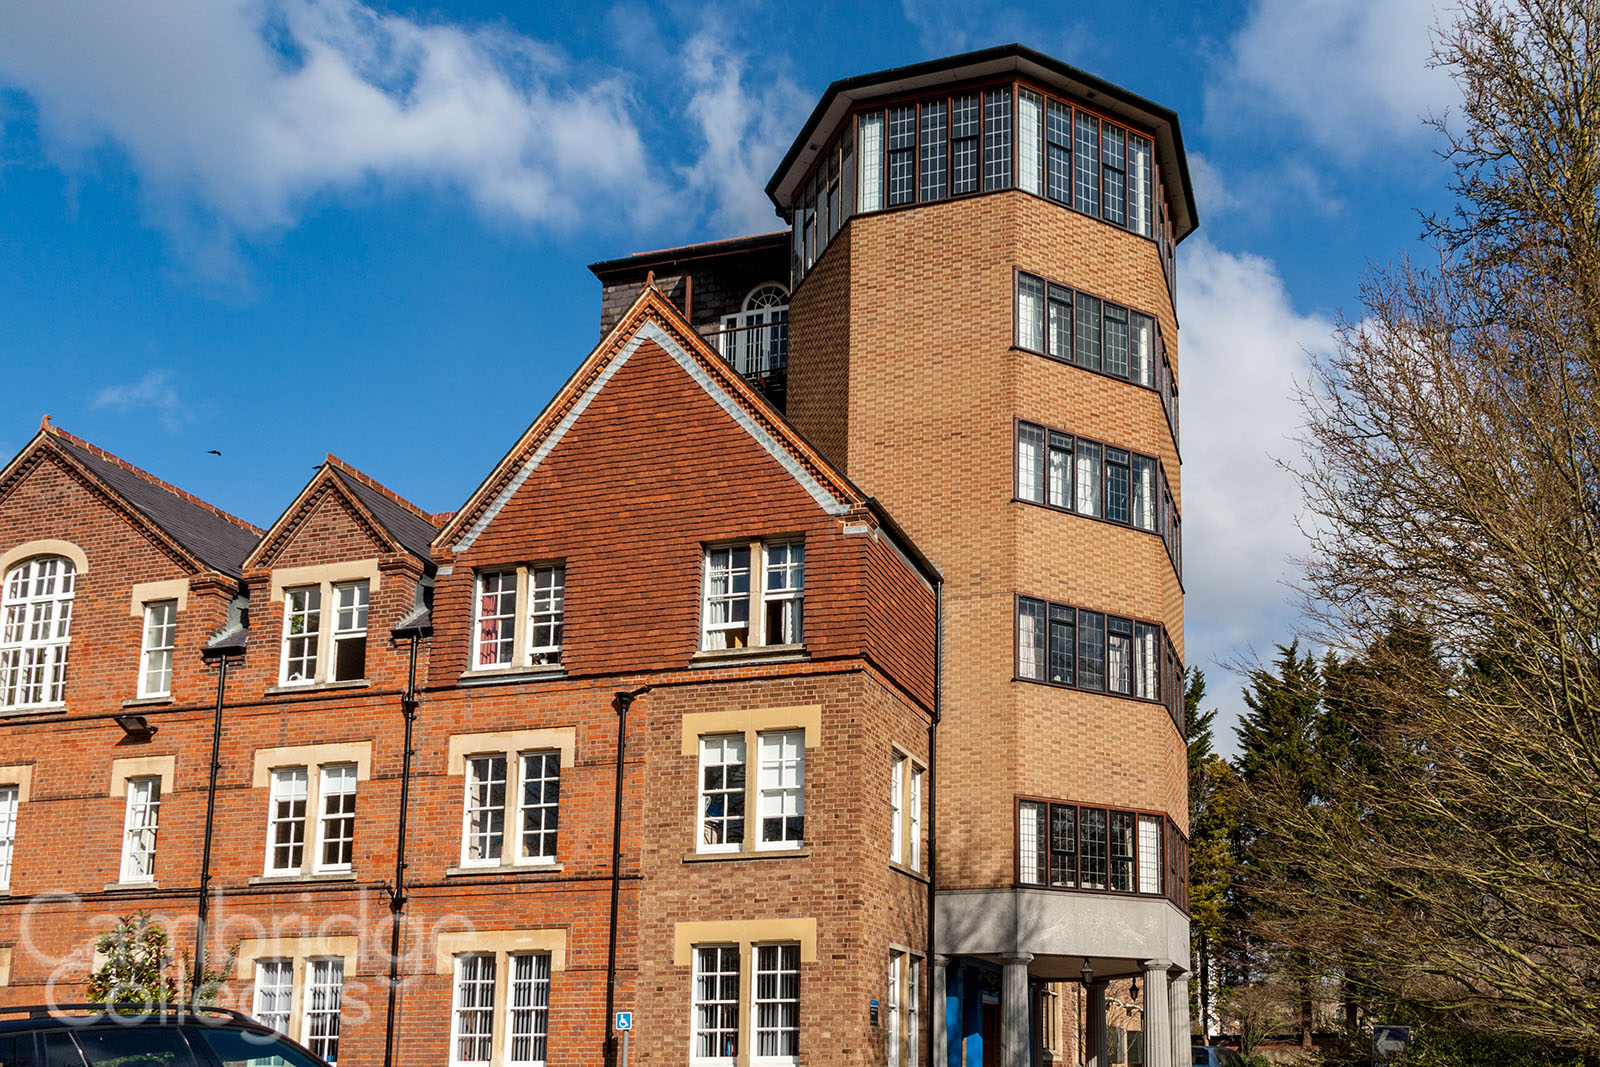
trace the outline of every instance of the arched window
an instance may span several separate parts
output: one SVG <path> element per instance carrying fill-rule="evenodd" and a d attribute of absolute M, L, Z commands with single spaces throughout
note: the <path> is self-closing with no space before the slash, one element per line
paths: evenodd
<path fill-rule="evenodd" d="M 724 316 L 721 353 L 742 376 L 761 377 L 784 372 L 787 360 L 787 342 L 788 290 L 779 283 L 766 283 L 755 288 L 747 295 L 740 313 Z"/>
<path fill-rule="evenodd" d="M 59 556 L 40 556 L 22 562 L 5 574 L 3 590 L 0 594 L 0 707 L 5 709 L 56 704 L 63 702 L 76 571 L 73 561 Z"/>

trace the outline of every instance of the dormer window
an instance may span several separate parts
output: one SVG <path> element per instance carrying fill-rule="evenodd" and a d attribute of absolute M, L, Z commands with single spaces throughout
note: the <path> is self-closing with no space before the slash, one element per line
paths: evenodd
<path fill-rule="evenodd" d="M 287 687 L 320 683 L 364 680 L 370 582 L 361 580 L 327 585 L 333 608 L 325 611 L 323 601 L 324 585 L 310 585 L 285 589 L 283 594 L 285 607 L 280 684 Z M 331 645 L 332 655 L 324 654 Z"/>
<path fill-rule="evenodd" d="M 43 706 L 63 703 L 75 584 L 76 567 L 71 560 L 58 556 L 42 556 L 22 562 L 6 573 L 0 604 L 0 708 L 9 709 Z"/>

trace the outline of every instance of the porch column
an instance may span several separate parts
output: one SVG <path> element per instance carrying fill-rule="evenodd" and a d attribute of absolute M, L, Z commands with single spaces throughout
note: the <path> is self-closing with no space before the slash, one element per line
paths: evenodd
<path fill-rule="evenodd" d="M 1168 975 L 1171 965 L 1169 961 L 1162 959 L 1143 961 L 1145 992 L 1144 1019 L 1144 1067 L 1175 1067 Z"/>
<path fill-rule="evenodd" d="M 1169 996 L 1174 1067 L 1191 1067 L 1192 1054 L 1189 1000 L 1189 978 L 1187 972 L 1181 972 L 1171 980 Z"/>
<path fill-rule="evenodd" d="M 1107 981 L 1102 979 L 1087 983 L 1086 990 L 1085 1025 L 1084 1038 L 1085 1042 L 1084 1061 L 1087 1067 L 1109 1067 L 1107 1052 L 1107 1012 L 1106 997 Z"/>
<path fill-rule="evenodd" d="M 1009 953 L 1001 956 L 1003 967 L 1001 995 L 1002 1029 L 1002 1067 L 1030 1067 L 1030 1024 L 1031 1018 L 1028 976 L 1028 966 L 1033 957 L 1031 953 Z"/>
<path fill-rule="evenodd" d="M 930 991 L 929 1000 L 930 1049 L 933 1064 L 944 1065 L 948 1063 L 948 1024 L 949 1006 L 947 1002 L 947 979 L 948 957 L 934 953 L 931 957 Z M 922 1067 L 914 1064 L 909 1067 Z"/>

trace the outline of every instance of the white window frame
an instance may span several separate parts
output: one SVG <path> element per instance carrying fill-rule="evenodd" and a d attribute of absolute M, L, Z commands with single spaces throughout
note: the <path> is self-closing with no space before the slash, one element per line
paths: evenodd
<path fill-rule="evenodd" d="M 467 672 L 559 671 L 563 652 L 566 569 L 564 561 L 487 567 L 474 573 L 472 616 L 472 650 Z M 492 645 L 497 646 L 495 662 L 486 663 L 481 659 L 491 643 L 484 640 L 484 623 L 491 620 L 498 625 Z M 492 614 L 485 615 L 485 600 L 494 597 Z M 492 580 L 496 587 L 491 591 L 486 588 Z"/>
<path fill-rule="evenodd" d="M 518 952 L 508 954 L 507 961 L 504 1045 L 506 1062 L 513 1067 L 544 1067 L 548 1059 L 550 992 L 553 964 L 550 952 Z M 518 1057 L 518 1041 L 528 1041 L 528 1055 Z M 525 1020 L 528 1024 L 527 1033 L 519 1033 L 519 1023 Z M 544 1056 L 531 1055 L 541 1043 L 544 1047 Z M 526 976 L 520 973 L 525 963 L 529 972 Z"/>
<path fill-rule="evenodd" d="M 804 729 L 760 731 L 757 735 L 756 796 L 757 850 L 767 851 L 800 848 L 804 846 L 805 734 Z M 801 834 L 794 838 L 788 836 L 790 818 L 801 819 Z M 768 838 L 768 818 L 780 819 L 777 839 Z M 769 754 L 769 743 L 779 746 L 776 755 Z"/>
<path fill-rule="evenodd" d="M 356 803 L 358 784 L 358 765 L 354 763 L 331 763 L 318 766 L 317 804 L 318 808 L 316 842 L 312 866 L 315 873 L 343 873 L 353 870 L 355 834 Z M 349 860 L 329 862 L 325 858 L 328 846 L 336 842 L 348 842 Z M 333 836 L 333 831 L 340 823 L 348 827 L 348 835 Z"/>
<path fill-rule="evenodd" d="M 527 657 L 529 665 L 547 665 L 560 663 L 564 625 L 565 566 L 560 564 L 526 568 L 528 583 L 527 640 Z M 540 636 L 548 636 L 541 642 Z"/>
<path fill-rule="evenodd" d="M 269 784 L 268 817 L 264 873 L 268 876 L 299 875 L 305 868 L 305 854 L 308 844 L 307 823 L 310 812 L 311 794 L 309 769 L 303 766 L 272 768 Z M 278 831 L 280 827 L 288 827 L 290 836 L 284 847 L 289 848 L 291 857 L 298 850 L 298 861 L 286 866 L 278 866 Z M 294 803 L 299 803 L 299 813 L 295 814 L 293 808 Z M 284 804 L 290 805 L 287 814 L 281 809 Z M 298 841 L 295 840 L 295 826 L 298 826 Z"/>
<path fill-rule="evenodd" d="M 292 958 L 274 957 L 255 960 L 252 1015 L 266 1025 L 287 1037 L 293 1016 L 294 962 Z M 274 1025 L 273 1019 L 281 1019 L 281 1025 Z"/>
<path fill-rule="evenodd" d="M 306 961 L 306 986 L 301 1015 L 301 1043 L 331 1064 L 337 1064 L 338 1047 L 342 1036 L 342 1003 L 345 961 L 343 957 L 313 956 Z M 331 1033 L 316 1034 L 314 1024 L 317 1019 L 330 1020 Z M 318 1001 L 319 995 L 332 1001 L 331 1009 L 326 1003 L 319 1007 Z"/>
<path fill-rule="evenodd" d="M 765 645 L 802 645 L 804 638 L 804 577 L 805 549 L 803 540 L 766 541 L 762 546 L 762 573 L 760 627 L 760 644 Z M 794 632 L 782 635 L 773 633 L 771 613 L 775 607 L 785 615 L 784 626 Z M 783 559 L 774 561 L 775 550 L 782 550 Z M 790 640 L 777 640 L 787 636 Z"/>
<path fill-rule="evenodd" d="M 751 646 L 756 643 L 755 622 L 750 617 L 752 585 L 755 577 L 750 563 L 756 557 L 750 544 L 732 544 L 707 547 L 704 552 L 702 605 L 702 650 L 721 650 Z M 744 633 L 744 645 L 729 644 L 741 629 Z M 742 591 L 737 588 L 741 575 L 745 586 Z M 743 566 L 738 561 L 740 552 L 744 555 Z M 741 604 L 743 608 L 743 619 L 738 617 Z"/>
<path fill-rule="evenodd" d="M 923 777 L 927 768 L 920 760 L 896 746 L 891 751 L 890 824 L 890 862 L 914 871 L 922 871 L 922 829 Z"/>
<path fill-rule="evenodd" d="M 708 652 L 762 648 L 792 650 L 804 647 L 805 546 L 802 538 L 780 537 L 767 540 L 706 545 L 702 552 L 701 649 Z M 768 619 L 768 611 L 776 607 L 792 618 L 792 634 L 774 633 Z M 737 632 L 743 631 L 743 645 L 729 643 Z M 744 565 L 738 563 L 738 554 L 744 554 Z M 783 558 L 774 558 L 780 549 Z M 745 589 L 738 589 L 741 579 Z"/>
<path fill-rule="evenodd" d="M 740 312 L 724 316 L 719 340 L 719 354 L 743 376 L 761 376 L 773 373 L 786 367 L 789 291 L 779 282 L 766 282 L 753 288 L 745 297 Z"/>
<path fill-rule="evenodd" d="M 513 567 L 482 571 L 475 575 L 473 611 L 473 652 L 470 670 L 490 670 L 514 666 L 517 644 L 515 638 L 516 621 L 517 573 Z M 484 647 L 484 623 L 493 619 L 499 624 L 492 645 L 505 647 L 505 659 L 501 660 L 497 651 L 495 661 L 488 663 L 483 662 Z M 496 597 L 493 614 L 485 614 L 485 598 Z M 493 578 L 496 587 L 490 592 L 485 586 Z M 511 633 L 505 633 L 500 627 L 511 627 Z"/>
<path fill-rule="evenodd" d="M 0 784 L 0 891 L 9 890 L 14 863 L 14 853 L 21 794 L 21 786 L 13 783 Z"/>
<path fill-rule="evenodd" d="M 1135 858 L 1137 873 L 1136 891 L 1142 894 L 1161 895 L 1164 889 L 1164 866 L 1163 862 L 1164 830 L 1163 820 L 1157 815 L 1140 813 L 1135 816 Z"/>
<path fill-rule="evenodd" d="M 794 1067 L 798 1062 L 798 1043 L 803 1027 L 800 1017 L 801 1000 L 799 986 L 801 970 L 799 943 L 790 941 L 752 942 L 749 953 L 750 969 L 748 1026 L 744 1029 L 748 1036 L 749 1063 L 761 1067 Z M 784 949 L 793 949 L 794 955 L 795 997 L 791 1000 L 795 1007 L 794 1041 L 797 1049 L 794 1053 L 760 1055 L 761 1036 L 764 1031 L 786 1032 L 788 1027 L 763 1027 L 760 1022 L 760 1009 L 763 1004 L 782 1004 L 791 1002 L 789 998 L 780 996 L 766 997 L 761 996 L 761 979 L 764 974 L 774 974 L 779 982 L 788 971 L 781 966 L 781 955 Z M 763 970 L 762 955 L 769 950 L 779 953 L 779 966 L 775 969 Z"/>
<path fill-rule="evenodd" d="M 324 664 L 322 633 L 322 588 L 319 584 L 288 588 L 283 591 L 284 612 L 279 686 L 307 686 L 316 684 L 320 679 Z M 291 644 L 294 640 L 303 642 L 300 655 L 293 658 L 294 662 L 303 665 L 309 663 L 309 668 L 295 673 L 291 672 Z M 297 632 L 293 629 L 298 619 L 302 628 Z M 308 645 L 311 650 L 308 656 L 304 650 Z"/>
<path fill-rule="evenodd" d="M 748 802 L 749 780 L 749 754 L 746 734 L 706 734 L 700 738 L 697 786 L 697 851 L 701 853 L 734 853 L 742 851 L 749 836 L 750 812 Z M 743 782 L 735 789 L 727 786 L 727 771 L 723 773 L 720 788 L 707 788 L 707 772 L 713 768 L 742 767 Z M 721 824 L 723 841 L 707 841 L 707 818 L 714 818 Z M 740 822 L 739 841 L 728 841 L 727 826 L 735 818 Z M 709 816 L 708 806 L 713 797 L 721 797 L 724 805 L 721 814 Z M 736 796 L 741 807 L 736 817 L 728 812 Z M 727 758 L 731 745 L 737 745 L 738 756 L 736 760 Z"/>
<path fill-rule="evenodd" d="M 157 775 L 141 775 L 126 779 L 126 798 L 121 867 L 119 881 L 124 884 L 150 884 L 155 882 L 155 864 L 157 851 L 162 779 Z"/>
<path fill-rule="evenodd" d="M 137 694 L 139 698 L 170 697 L 174 662 L 177 602 L 174 598 L 147 602 L 144 606 L 144 620 Z"/>
<path fill-rule="evenodd" d="M 515 835 L 516 849 L 514 862 L 520 865 L 554 865 L 557 861 L 560 838 L 560 823 L 561 753 L 559 749 L 540 749 L 520 752 L 516 754 L 517 786 L 514 795 L 510 788 L 508 767 L 507 806 L 515 806 Z M 541 850 L 548 839 L 550 852 L 529 854 L 525 848 L 530 816 L 532 812 L 550 813 L 555 821 L 551 829 L 539 829 Z M 528 787 L 535 779 L 530 773 L 536 761 L 540 772 L 537 779 L 542 785 L 540 800 L 528 804 Z M 552 782 L 555 794 L 555 800 L 547 799 Z M 554 775 L 548 773 L 553 765 Z"/>
<path fill-rule="evenodd" d="M 452 971 L 452 993 L 450 1027 L 449 1063 L 455 1067 L 475 1067 L 492 1064 L 495 1056 L 494 1042 L 497 984 L 500 978 L 497 954 L 493 952 L 464 952 L 454 956 Z M 482 1045 L 483 1055 L 469 1058 L 461 1053 L 463 1037 Z M 475 1028 L 470 1036 L 464 1034 L 463 1022 L 469 1013 L 477 1023 L 481 1023 L 487 1028 L 480 1031 Z M 474 1003 L 466 1004 L 469 981 Z M 469 977 L 467 972 L 470 967 L 476 972 Z"/>
<path fill-rule="evenodd" d="M 903 863 L 904 849 L 904 835 L 903 831 L 904 813 L 905 769 L 909 762 L 909 757 L 900 752 L 894 751 L 891 758 L 890 818 L 891 836 L 890 858 L 893 863 Z"/>
<path fill-rule="evenodd" d="M 693 962 L 690 997 L 690 1063 L 696 1067 L 732 1067 L 739 1060 L 739 1050 L 745 1041 L 749 1024 L 742 993 L 746 950 L 737 943 L 711 943 L 692 946 Z M 732 1054 L 701 1055 L 698 1051 L 702 1034 L 718 1035 L 712 1039 L 721 1041 L 731 1032 L 735 1046 Z M 708 975 L 715 975 L 718 983 L 717 997 L 702 998 L 702 986 Z M 716 1026 L 704 1027 L 700 1026 L 702 1009 L 717 1008 Z M 730 974 L 733 979 L 735 993 L 731 999 L 723 995 L 722 985 Z M 723 1023 L 723 1015 L 730 1004 L 734 1014 L 734 1025 L 731 1031 Z M 715 970 L 707 970 L 706 953 L 715 952 Z M 726 969 L 730 953 L 734 969 Z"/>
<path fill-rule="evenodd" d="M 511 794 L 510 776 L 513 757 L 503 751 L 469 753 L 465 758 L 464 777 L 465 787 L 460 865 L 464 868 L 502 866 L 506 849 L 506 806 Z M 491 791 L 497 780 L 493 775 L 485 776 L 480 764 L 492 767 L 496 760 L 500 770 L 498 780 L 501 796 L 498 805 L 492 801 L 492 791 L 483 803 L 474 803 L 475 788 L 486 781 Z M 494 836 L 494 819 L 498 819 L 499 847 L 494 855 L 472 856 L 473 840 L 483 840 L 485 852 Z M 473 815 L 479 813 L 488 821 L 487 829 L 481 832 L 474 830 Z"/>
<path fill-rule="evenodd" d="M 370 599 L 370 583 L 364 579 L 332 584 L 333 625 L 330 639 L 326 681 L 357 681 L 366 678 L 366 653 Z M 342 645 L 359 640 L 362 645 L 361 673 L 348 678 L 339 678 L 340 649 Z"/>
<path fill-rule="evenodd" d="M 906 1067 L 901 1055 L 900 1024 L 902 972 L 906 954 L 897 950 L 890 950 L 886 999 L 886 1039 L 887 1048 L 886 1067 Z"/>
<path fill-rule="evenodd" d="M 0 709 L 11 710 L 64 704 L 75 587 L 76 567 L 72 561 L 62 556 L 39 556 L 23 561 L 7 571 L 0 589 Z"/>
<path fill-rule="evenodd" d="M 487 868 L 507 866 L 557 866 L 561 844 L 561 782 L 564 771 L 561 749 L 541 747 L 515 750 L 482 750 L 465 754 L 463 770 L 464 787 L 460 867 L 465 868 Z M 540 831 L 542 846 L 547 835 L 551 843 L 550 854 L 528 854 L 524 847 L 530 812 L 554 811 L 554 828 Z M 475 792 L 483 780 L 481 766 L 496 763 L 503 769 L 498 782 L 502 793 L 499 805 L 492 803 L 492 794 L 483 804 L 476 803 Z M 491 826 L 498 825 L 500 837 L 499 851 L 494 855 L 473 856 L 474 839 L 488 841 L 494 831 L 474 833 L 473 816 L 479 813 Z M 524 804 L 533 769 L 539 770 L 540 800 L 532 804 Z M 554 784 L 555 801 L 545 800 L 550 783 Z"/>

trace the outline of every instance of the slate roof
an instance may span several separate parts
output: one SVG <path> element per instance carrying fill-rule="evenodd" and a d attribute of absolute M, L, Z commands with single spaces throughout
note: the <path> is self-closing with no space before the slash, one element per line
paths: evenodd
<path fill-rule="evenodd" d="M 51 426 L 47 431 L 57 446 L 205 565 L 234 578 L 242 577 L 241 564 L 254 548 L 262 531 L 164 482 L 101 449 Z"/>
<path fill-rule="evenodd" d="M 402 548 L 425 561 L 430 560 L 430 546 L 439 529 L 428 515 L 337 458 L 329 455 L 328 465 L 332 472 L 386 530 Z"/>

